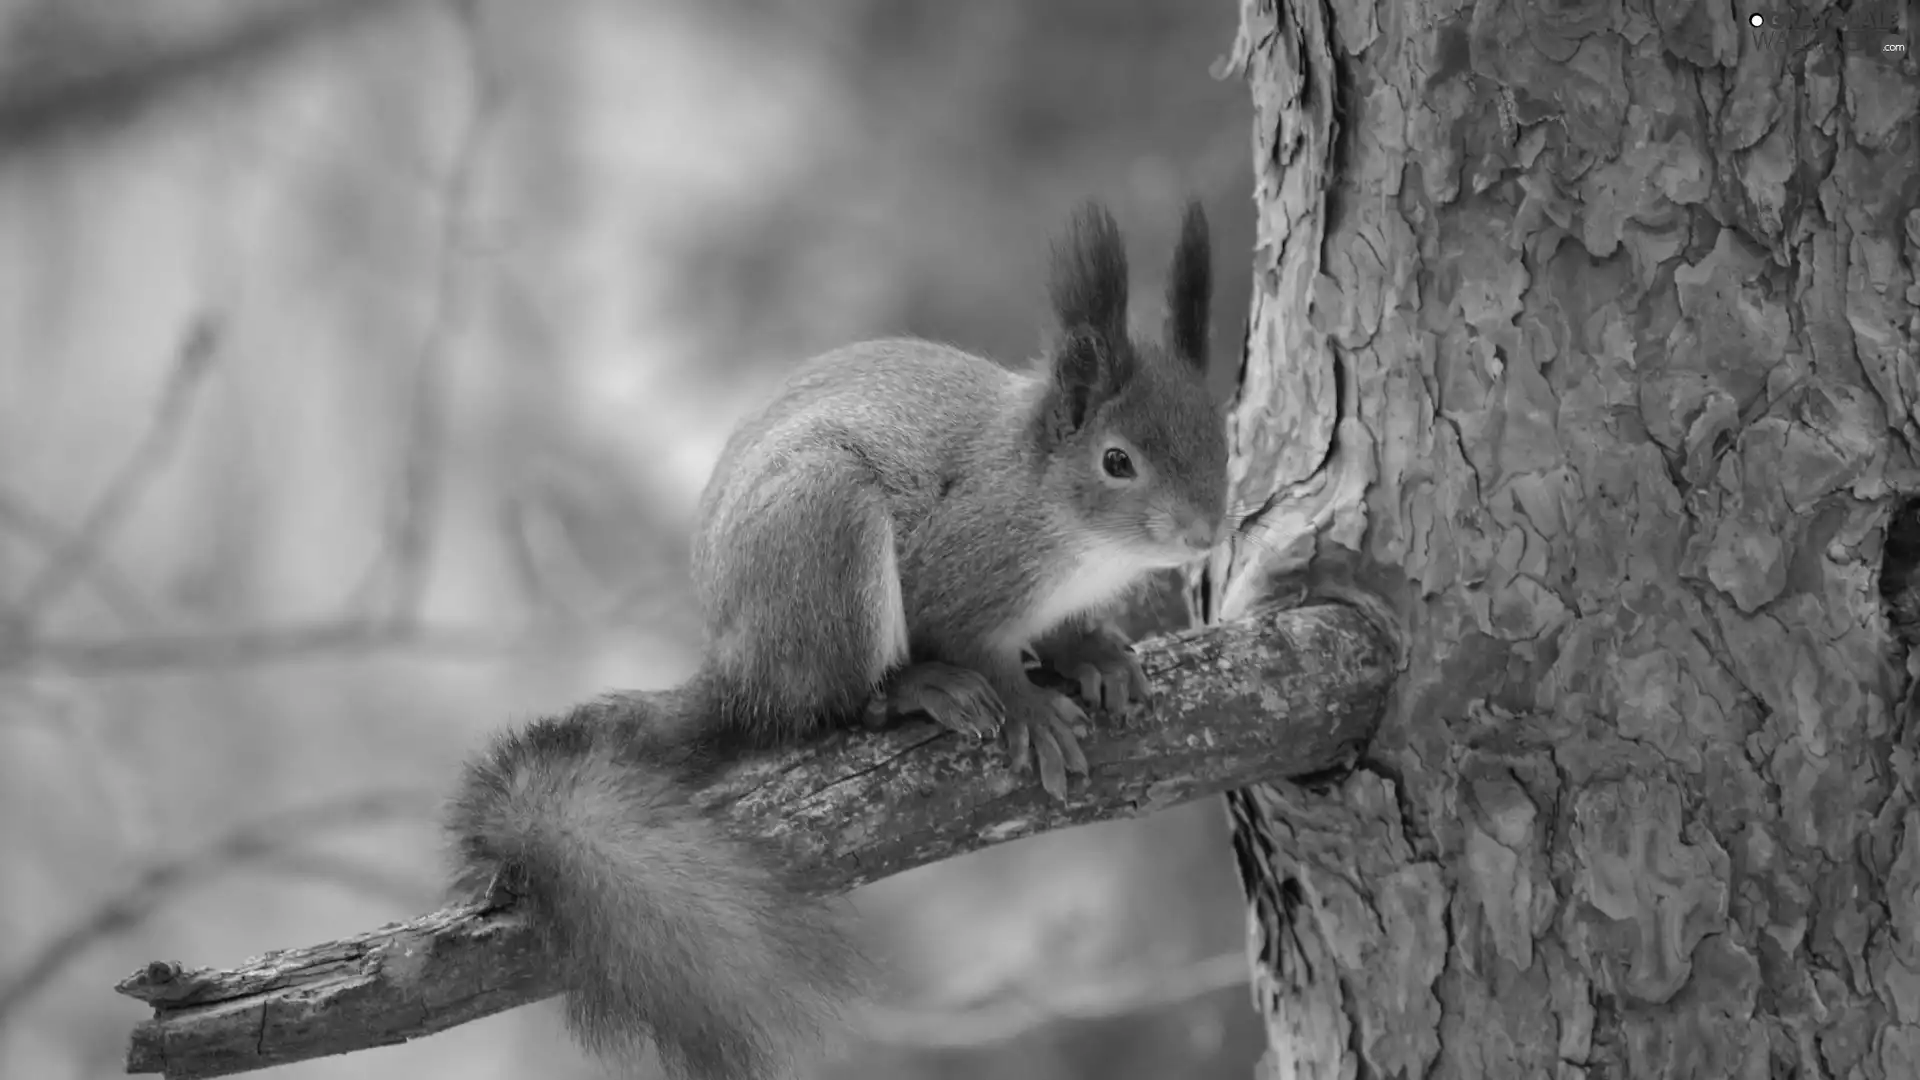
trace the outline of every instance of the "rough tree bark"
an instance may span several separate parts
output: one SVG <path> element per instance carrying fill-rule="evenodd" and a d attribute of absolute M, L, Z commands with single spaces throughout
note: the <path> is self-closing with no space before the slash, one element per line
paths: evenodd
<path fill-rule="evenodd" d="M 1914 804 L 1913 658 L 1881 601 L 1914 557 L 1887 528 L 1915 490 L 1920 170 L 1920 76 L 1880 40 L 1913 44 L 1913 11 L 1891 38 L 1808 32 L 1763 49 L 1745 7 L 1702 3 L 1245 0 L 1235 58 L 1257 104 L 1258 274 L 1237 433 L 1237 494 L 1253 501 L 1305 481 L 1348 494 L 1300 550 L 1251 549 L 1209 570 L 1226 616 L 1280 579 L 1367 589 L 1398 619 L 1409 665 L 1371 755 L 1333 792 L 1256 788 L 1229 798 L 1251 917 L 1253 981 L 1272 1036 L 1262 1073 L 1275 1077 L 1920 1077 L 1920 811 Z"/>

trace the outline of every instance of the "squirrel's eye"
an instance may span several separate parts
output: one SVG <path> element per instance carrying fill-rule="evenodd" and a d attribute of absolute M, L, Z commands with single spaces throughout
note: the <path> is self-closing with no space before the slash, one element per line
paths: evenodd
<path fill-rule="evenodd" d="M 1104 471 L 1111 477 L 1125 479 L 1135 477 L 1135 470 L 1129 457 L 1122 449 L 1110 448 L 1104 452 L 1102 463 Z"/>

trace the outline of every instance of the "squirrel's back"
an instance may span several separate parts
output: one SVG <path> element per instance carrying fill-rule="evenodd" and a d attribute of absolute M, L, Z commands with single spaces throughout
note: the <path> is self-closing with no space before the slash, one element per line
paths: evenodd
<path fill-rule="evenodd" d="M 938 485 L 940 473 L 964 470 L 976 462 L 1000 461 L 1018 445 L 1011 420 L 1029 410 L 1042 389 L 1039 379 L 945 344 L 910 338 L 876 339 L 836 349 L 807 360 L 789 376 L 774 399 L 743 421 L 732 434 L 702 497 L 702 518 L 709 517 L 740 493 L 744 470 L 758 470 L 766 460 L 826 445 L 857 454 L 894 493 L 903 495 Z"/>
<path fill-rule="evenodd" d="M 702 495 L 692 554 L 694 584 L 706 616 L 709 661 L 727 702 L 723 731 L 747 745 L 770 745 L 845 722 L 865 707 L 887 673 L 909 660 L 913 636 L 906 596 L 917 579 L 910 565 L 923 524 L 959 498 L 954 489 L 1006 488 L 992 479 L 1025 467 L 1034 451 L 1021 432 L 1045 385 L 984 358 L 932 342 L 896 339 L 866 342 L 817 356 L 794 371 L 775 398 L 735 428 Z"/>

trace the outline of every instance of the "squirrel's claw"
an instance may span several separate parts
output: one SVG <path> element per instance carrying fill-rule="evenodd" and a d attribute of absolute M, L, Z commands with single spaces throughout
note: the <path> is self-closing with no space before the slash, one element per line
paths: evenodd
<path fill-rule="evenodd" d="M 1134 701 L 1148 712 L 1155 710 L 1160 702 L 1143 668 L 1139 663 L 1136 655 L 1129 648 L 1128 655 L 1130 662 L 1128 669 L 1128 680 Z"/>
<path fill-rule="evenodd" d="M 883 726 L 888 720 L 915 714 L 924 714 L 940 725 L 977 741 L 999 732 L 1006 714 L 1001 700 L 988 680 L 976 670 L 932 661 L 910 665 L 896 672 L 868 705 L 866 718 L 869 727 Z"/>
<path fill-rule="evenodd" d="M 1113 717 L 1126 717 L 1138 706 L 1150 707 L 1154 704 L 1152 688 L 1136 655 L 1122 636 L 1106 627 L 1098 626 L 1081 630 L 1064 630 L 1035 645 L 1035 653 L 1047 666 L 1077 684 L 1081 698 L 1090 707 L 1104 708 Z"/>
<path fill-rule="evenodd" d="M 1074 722 L 1086 720 L 1083 710 L 1067 696 L 1034 686 L 1032 693 L 1008 711 L 1006 728 L 1009 753 L 1016 771 L 1026 773 L 1037 763 L 1042 788 L 1054 799 L 1065 800 L 1069 776 L 1088 776 L 1089 766 L 1073 729 Z"/>
<path fill-rule="evenodd" d="M 1010 759 L 1016 771 L 1027 773 L 1038 767 L 1042 788 L 1055 799 L 1065 799 L 1069 776 L 1087 776 L 1090 769 L 1073 727 L 1087 720 L 1084 710 L 1066 695 L 1021 680 L 1020 689 L 1005 699 L 987 677 L 974 669 L 940 662 L 928 661 L 908 665 L 893 674 L 866 706 L 865 721 L 869 727 L 880 727 L 899 717 L 924 714 L 946 728 L 977 740 L 1004 731 Z"/>

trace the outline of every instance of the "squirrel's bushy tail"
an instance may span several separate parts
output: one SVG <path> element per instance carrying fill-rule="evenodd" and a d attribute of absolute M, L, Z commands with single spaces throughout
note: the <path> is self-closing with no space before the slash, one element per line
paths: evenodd
<path fill-rule="evenodd" d="M 449 815 L 461 889 L 478 894 L 497 877 L 527 913 L 564 985 L 568 1026 L 589 1050 L 631 1062 L 651 1040 L 670 1075 L 691 1080 L 771 1080 L 791 1076 L 796 1063 L 813 1056 L 857 989 L 860 963 L 824 903 L 788 890 L 748 844 L 729 837 L 692 807 L 647 733 L 673 725 L 668 715 L 657 728 L 607 706 L 586 706 L 499 737 L 465 772 Z M 698 696 L 672 690 L 653 698 L 664 711 L 684 709 Z"/>

